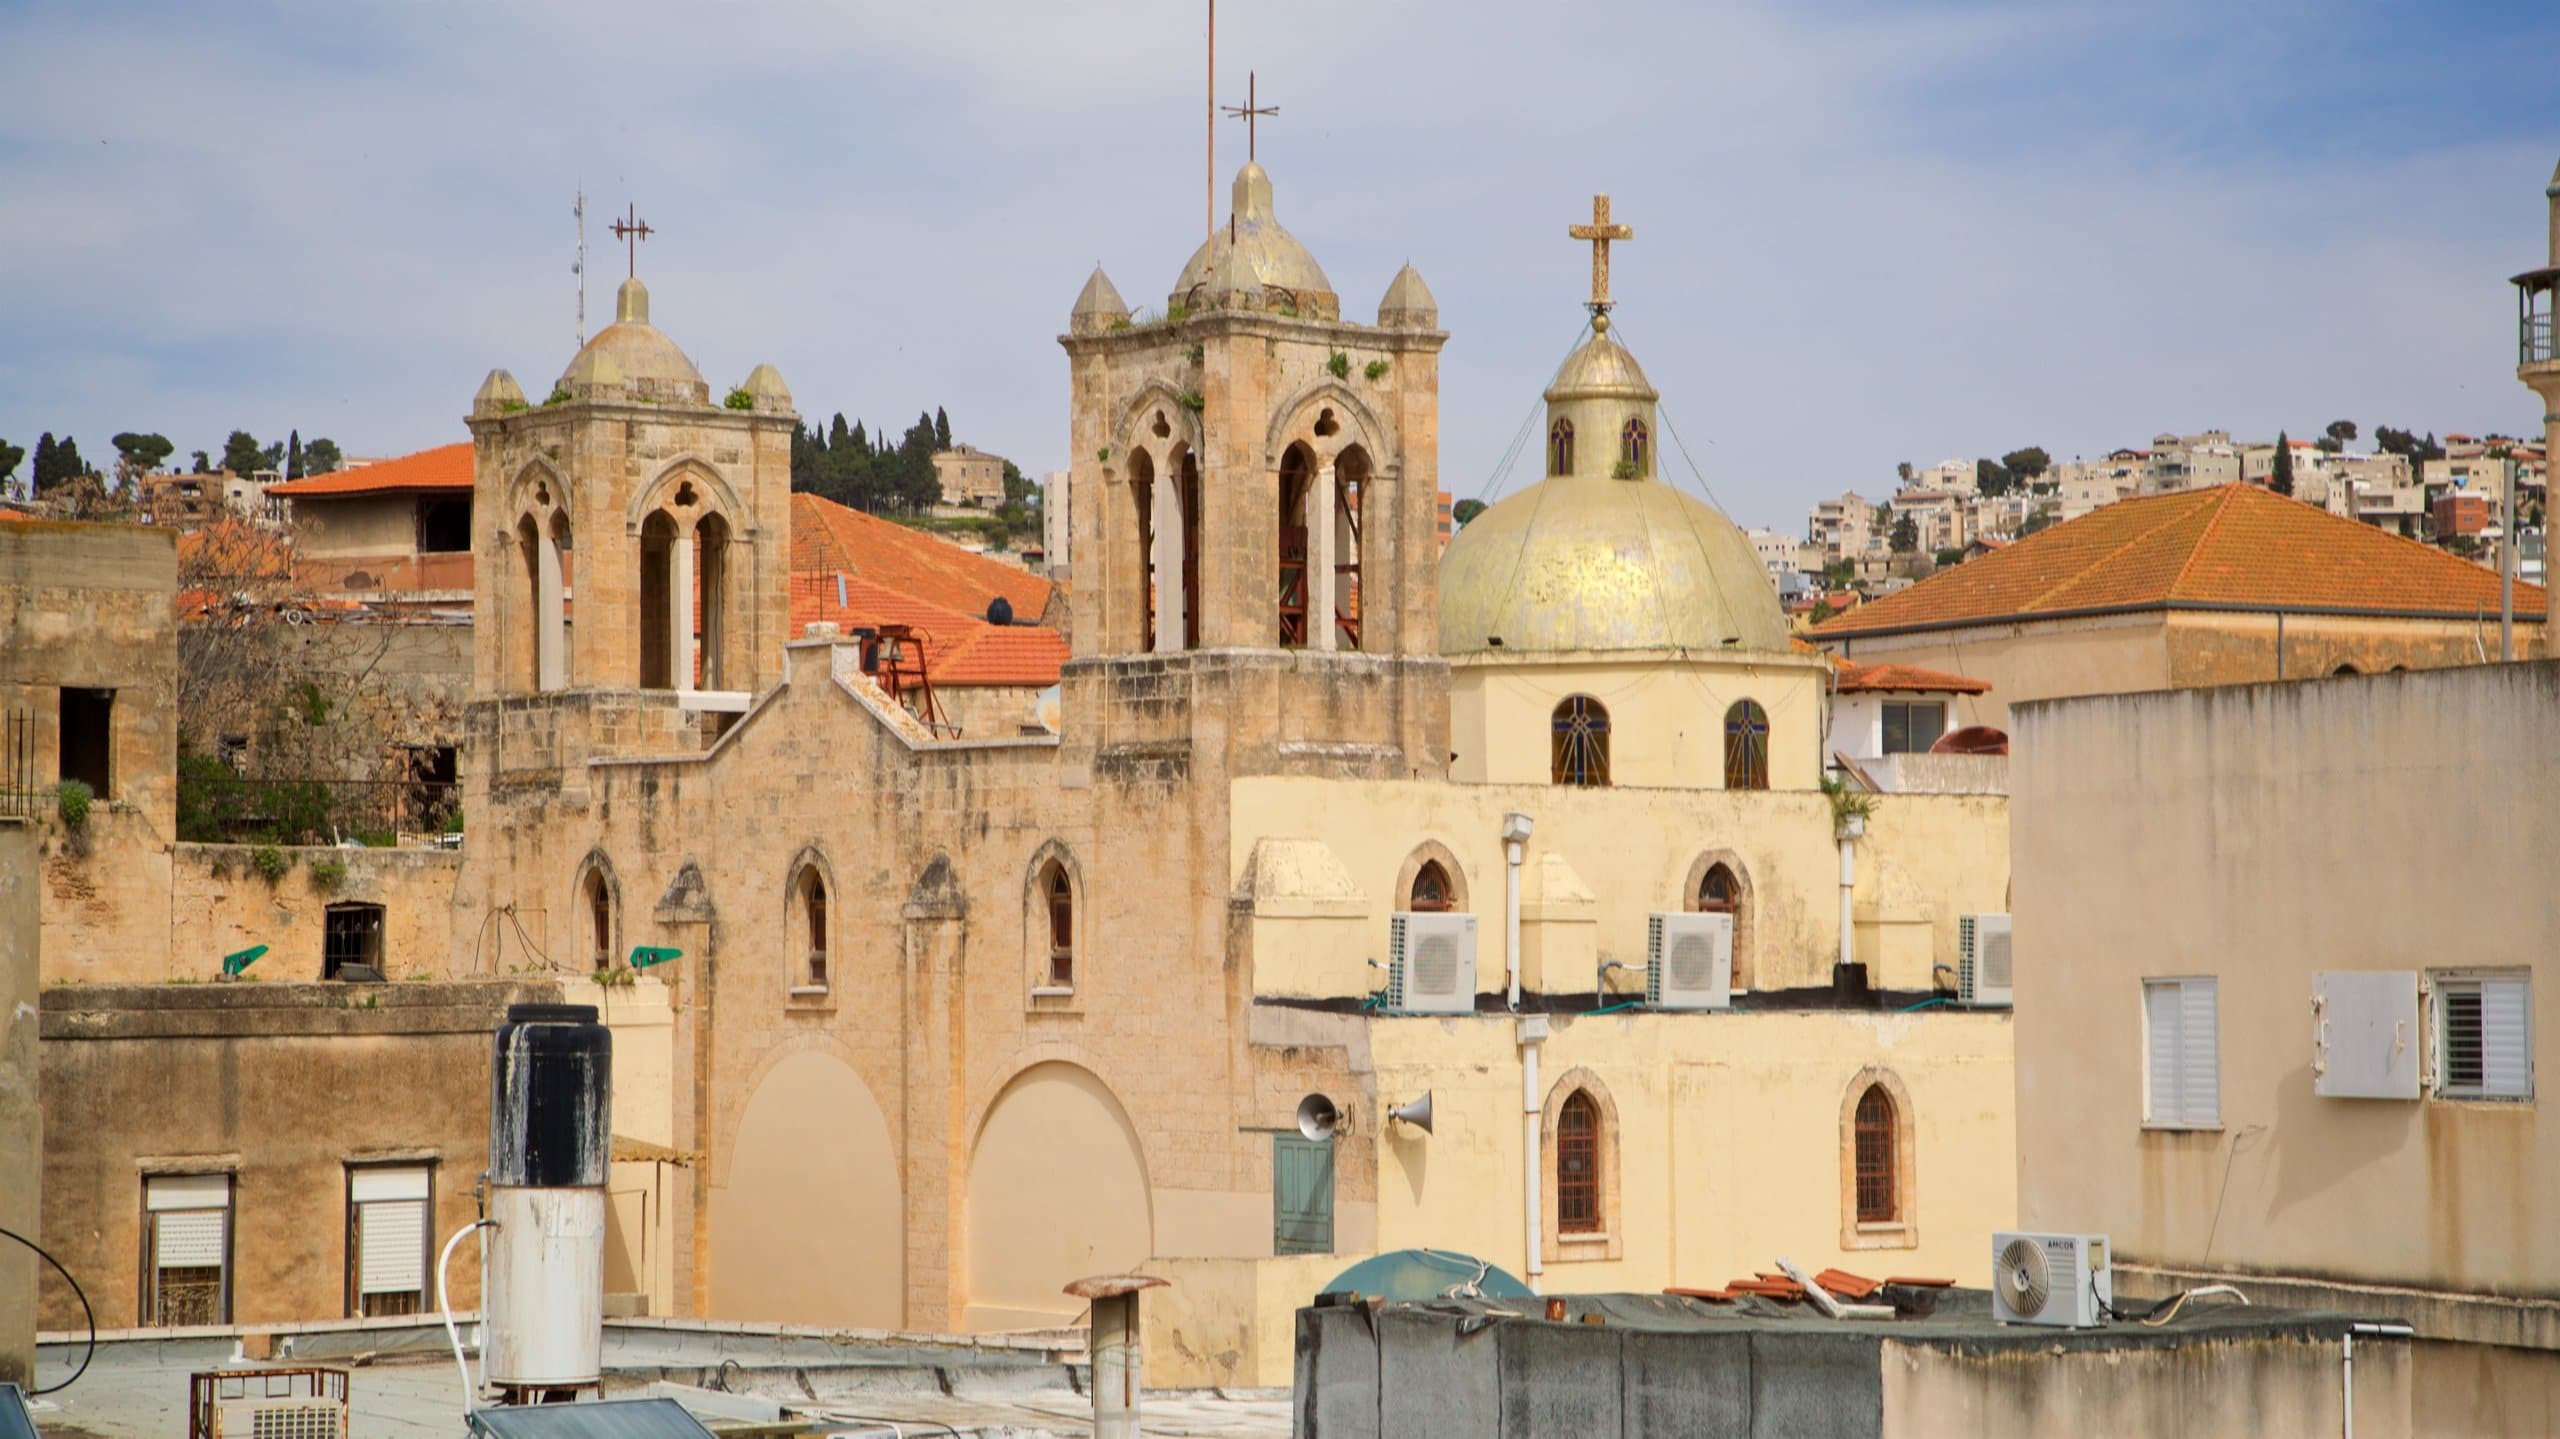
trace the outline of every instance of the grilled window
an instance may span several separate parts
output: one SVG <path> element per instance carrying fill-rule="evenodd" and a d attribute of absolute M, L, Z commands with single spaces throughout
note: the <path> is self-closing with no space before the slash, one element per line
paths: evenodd
<path fill-rule="evenodd" d="M 802 883 L 803 913 L 806 943 L 806 985 L 823 989 L 829 984 L 828 948 L 828 899 L 823 877 L 813 868 L 804 871 Z"/>
<path fill-rule="evenodd" d="M 1042 885 L 1048 918 L 1049 960 L 1049 983 L 1055 986 L 1072 986 L 1074 979 L 1074 938 L 1073 897 L 1070 881 L 1062 865 L 1052 861 L 1048 866 Z"/>
<path fill-rule="evenodd" d="M 2530 978 L 2523 975 L 2495 977 L 2437 977 L 2433 982 L 2435 998 L 2437 1091 L 2440 1097 L 2462 1099 L 2529 1100 L 2533 1092 Z"/>
<path fill-rule="evenodd" d="M 1769 788 L 1768 746 L 1769 724 L 1765 710 L 1753 700 L 1743 699 L 1730 706 L 1725 718 L 1725 787 L 1729 790 L 1764 790 Z"/>
<path fill-rule="evenodd" d="M 1560 785 L 1599 787 L 1610 785 L 1610 721 L 1607 711 L 1597 700 L 1576 694 L 1562 701 L 1552 713 L 1551 782 Z"/>
<path fill-rule="evenodd" d="M 1597 1105 L 1587 1092 L 1578 1090 L 1561 1105 L 1556 1122 L 1556 1166 L 1557 1232 L 1564 1235 L 1598 1234 L 1605 1230 L 1600 1201 L 1600 1119 Z"/>
<path fill-rule="evenodd" d="M 150 1326 L 213 1325 L 230 1323 L 231 1176 L 216 1174 L 153 1177 L 145 1181 L 142 1235 L 144 1276 L 143 1319 Z"/>
<path fill-rule="evenodd" d="M 324 913 L 324 979 L 381 979 L 384 972 L 383 948 L 384 908 L 380 904 L 360 903 L 329 904 Z"/>
<path fill-rule="evenodd" d="M 1419 868 L 1412 884 L 1407 907 L 1411 912 L 1445 912 L 1453 909 L 1452 890 L 1449 876 L 1443 866 L 1436 860 L 1427 860 Z"/>
<path fill-rule="evenodd" d="M 1574 427 L 1568 419 L 1557 419 L 1551 426 L 1548 441 L 1548 474 L 1558 476 L 1570 474 L 1574 459 Z"/>
<path fill-rule="evenodd" d="M 1892 1099 L 1881 1084 L 1870 1085 L 1858 1102 L 1854 1123 L 1856 1212 L 1859 1224 L 1890 1224 L 1900 1220 L 1896 1146 L 1897 1117 Z"/>
<path fill-rule="evenodd" d="M 1641 477 L 1649 474 L 1650 452 L 1649 429 L 1641 419 L 1629 419 L 1622 430 L 1620 462 L 1632 476 Z"/>

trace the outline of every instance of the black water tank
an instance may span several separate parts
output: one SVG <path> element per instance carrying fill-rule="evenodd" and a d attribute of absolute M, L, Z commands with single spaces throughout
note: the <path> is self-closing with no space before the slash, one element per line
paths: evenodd
<path fill-rule="evenodd" d="M 611 1035 L 591 1005 L 519 1004 L 511 1006 L 494 1039 L 490 1123 L 489 1177 L 492 1185 L 551 1188 L 603 1185 L 609 1160 Z"/>
<path fill-rule="evenodd" d="M 988 623 L 997 626 L 1010 626 L 1015 621 L 1014 609 L 1007 597 L 1000 595 L 991 600 L 984 615 Z"/>

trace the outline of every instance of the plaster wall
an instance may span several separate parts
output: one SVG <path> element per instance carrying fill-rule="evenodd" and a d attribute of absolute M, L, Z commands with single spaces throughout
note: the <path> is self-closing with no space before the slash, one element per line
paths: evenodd
<path fill-rule="evenodd" d="M 2023 708 L 2012 761 L 2021 1216 L 2027 1227 L 2110 1233 L 2125 1261 L 2547 1299 L 2560 1295 L 2559 1135 L 2539 1098 L 2529 1103 L 2351 1100 L 2315 1096 L 2310 998 L 2317 971 L 2519 967 L 2532 972 L 2536 1086 L 2560 1071 L 2560 984 L 2550 972 L 2560 933 L 2546 862 L 2560 844 L 2560 664 L 2540 663 L 2078 700 Z M 2219 979 L 2220 1126 L 2196 1131 L 2144 1127 L 2141 978 L 2192 973 Z"/>
<path fill-rule="evenodd" d="M 1975 627 L 1970 629 L 1818 640 L 1834 653 L 1863 662 L 1896 662 L 1968 676 L 1990 684 L 1988 694 L 1951 696 L 1950 719 L 1955 726 L 1984 725 L 2008 729 L 2010 707 L 2030 700 L 2069 695 L 2133 692 L 2168 688 L 2174 681 L 2165 647 L 2163 616 L 2152 613 Z"/>
<path fill-rule="evenodd" d="M 1761 704 L 1769 721 L 1769 779 L 1773 789 L 1814 789 L 1822 766 L 1824 667 L 1813 657 L 1741 654 L 1700 658 L 1594 653 L 1510 658 L 1471 656 L 1452 663 L 1451 778 L 1463 782 L 1545 786 L 1552 776 L 1553 711 L 1566 697 L 1579 694 L 1600 700 L 1609 713 L 1611 782 L 1614 786 L 1722 790 L 1725 777 L 1725 717 L 1730 706 L 1747 697 Z"/>
<path fill-rule="evenodd" d="M 2068 1433 L 2173 1434 L 2198 1439 L 2353 1433 L 2361 1439 L 2400 1439 L 2423 1434 L 2493 1434 L 2507 1431 L 2468 1427 L 2456 1417 L 2478 1406 L 2432 1409 L 2416 1404 L 2418 1365 L 2409 1343 L 2365 1339 L 2354 1346 L 2352 1430 L 2348 1429 L 2346 1379 L 2340 1339 L 2288 1334 L 2199 1338 L 2183 1344 L 2101 1349 L 1939 1346 L 1885 1341 L 1880 1357 L 1884 1405 L 1882 1434 L 1896 1439 L 1958 1434 L 2023 1438 Z"/>
<path fill-rule="evenodd" d="M 59 779 L 61 687 L 114 690 L 109 787 L 97 808 L 131 811 L 150 834 L 166 836 L 174 824 L 176 738 L 175 536 L 150 527 L 0 520 L 0 712 L 25 711 L 33 724 L 33 787 L 49 790 Z"/>
<path fill-rule="evenodd" d="M 257 1325 L 346 1314 L 346 1163 L 382 1158 L 434 1163 L 432 1231 L 440 1237 L 474 1218 L 473 1180 L 485 1165 L 490 1040 L 509 1003 L 557 1001 L 555 987 L 523 984 L 246 984 L 53 987 L 44 992 L 41 1078 L 45 1118 L 44 1242 L 83 1279 L 102 1329 L 138 1323 L 144 1177 L 156 1173 L 227 1173 L 233 1176 L 232 1323 Z M 80 1312 L 67 1292 L 46 1291 L 40 1322 L 48 1330 L 77 1328 Z M 477 1272 L 463 1263 L 450 1278 L 457 1309 L 477 1302 Z"/>
<path fill-rule="evenodd" d="M 416 554 L 418 547 L 418 513 L 421 497 L 414 493 L 297 500 L 293 506 L 296 548 L 315 557 Z"/>
<path fill-rule="evenodd" d="M 15 820 L 0 820 L 0 1227 L 41 1242 L 43 1127 L 38 1078 L 39 1059 L 40 913 L 34 833 Z M 33 1388 L 37 1281 L 55 1282 L 48 1267 L 24 1246 L 9 1242 L 0 1251 L 0 1381 Z"/>

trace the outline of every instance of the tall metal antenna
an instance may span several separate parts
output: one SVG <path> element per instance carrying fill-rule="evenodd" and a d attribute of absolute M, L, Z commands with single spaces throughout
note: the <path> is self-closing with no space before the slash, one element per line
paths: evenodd
<path fill-rule="evenodd" d="M 584 233 L 583 187 L 581 182 L 573 207 L 577 236 L 577 252 L 572 271 L 578 278 L 577 313 L 577 348 L 583 350 L 586 340 L 585 328 L 586 268 L 586 243 Z"/>

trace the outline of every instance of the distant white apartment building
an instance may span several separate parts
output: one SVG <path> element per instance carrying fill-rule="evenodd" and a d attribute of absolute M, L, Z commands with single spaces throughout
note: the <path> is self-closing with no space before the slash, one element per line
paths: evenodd
<path fill-rule="evenodd" d="M 1970 495 L 1977 491 L 1977 475 L 1976 460 L 1958 457 L 1944 460 L 1933 466 L 1915 471 L 1902 487 L 1906 491 L 1926 491 Z"/>
<path fill-rule="evenodd" d="M 2155 436 L 2143 465 L 2141 493 L 2166 493 L 2232 483 L 2242 478 L 2240 456 L 2227 431 L 2212 430 L 2192 435 L 2160 434 Z"/>
<path fill-rule="evenodd" d="M 1835 499 L 1817 502 L 1808 515 L 1807 542 L 1823 551 L 1825 560 L 1856 557 L 1882 547 L 1874 525 L 1877 506 L 1852 490 Z"/>

